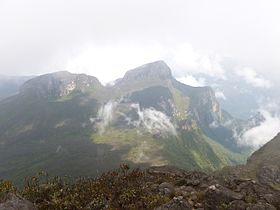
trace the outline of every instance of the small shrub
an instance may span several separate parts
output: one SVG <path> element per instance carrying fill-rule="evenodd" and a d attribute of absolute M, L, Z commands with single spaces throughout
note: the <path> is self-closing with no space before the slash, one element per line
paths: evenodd
<path fill-rule="evenodd" d="M 154 177 L 153 182 L 148 182 L 148 177 L 146 173 L 139 169 L 132 169 L 127 165 L 123 164 L 117 169 L 103 174 L 97 178 L 81 177 L 76 179 L 72 179 L 69 177 L 50 177 L 47 173 L 43 172 L 38 173 L 36 176 L 26 178 L 24 188 L 17 191 L 22 196 L 36 205 L 39 210 L 60 210 L 68 209 L 72 210 L 101 209 L 152 209 L 171 200 L 169 198 L 156 192 L 151 191 L 150 185 L 159 181 L 159 177 Z M 0 181 L 0 192 L 16 192 L 17 189 L 9 181 Z"/>

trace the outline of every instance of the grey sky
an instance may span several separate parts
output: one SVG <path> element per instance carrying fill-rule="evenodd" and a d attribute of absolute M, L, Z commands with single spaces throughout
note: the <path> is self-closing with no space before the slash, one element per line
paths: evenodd
<path fill-rule="evenodd" d="M 84 72 L 99 77 L 104 83 L 122 75 L 125 71 L 138 65 L 158 59 L 163 59 L 175 69 L 176 76 L 181 77 L 188 71 L 204 71 L 222 76 L 224 71 L 229 71 L 222 64 L 226 58 L 233 59 L 238 73 L 244 68 L 250 68 L 262 75 L 255 75 L 256 78 L 263 77 L 271 79 L 280 78 L 280 23 L 280 2 L 276 0 L 43 0 L 0 0 L 0 74 L 38 74 L 68 69 L 72 72 Z M 248 73 L 244 77 L 248 77 Z"/>

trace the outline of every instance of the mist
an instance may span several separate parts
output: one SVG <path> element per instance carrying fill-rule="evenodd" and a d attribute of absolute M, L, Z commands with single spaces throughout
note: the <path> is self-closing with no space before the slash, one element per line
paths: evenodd
<path fill-rule="evenodd" d="M 264 121 L 263 121 L 258 125 L 248 130 L 241 136 L 240 143 L 244 145 L 252 147 L 255 150 L 259 148 L 272 139 L 279 133 L 280 129 L 280 116 L 277 114 L 273 114 L 266 110 L 260 110 L 261 115 L 264 117 Z"/>
<path fill-rule="evenodd" d="M 107 126 L 112 122 L 114 117 L 114 113 L 115 109 L 118 104 L 118 102 L 114 101 L 109 101 L 99 109 L 97 118 L 100 122 L 97 123 L 97 126 L 100 134 L 104 133 Z"/>
<path fill-rule="evenodd" d="M 91 123 L 94 123 L 97 128 L 100 135 L 102 135 L 110 125 L 114 125 L 114 120 L 119 116 L 124 117 L 126 122 L 127 126 L 132 126 L 139 129 L 144 129 L 144 131 L 153 134 L 157 134 L 163 137 L 167 137 L 170 135 L 177 136 L 176 128 L 175 127 L 168 116 L 162 112 L 156 110 L 152 108 L 141 109 L 139 104 L 130 104 L 129 108 L 138 114 L 136 119 L 131 118 L 125 113 L 118 110 L 118 106 L 121 102 L 113 101 L 109 101 L 100 108 L 98 112 L 97 118 L 90 118 Z"/>
<path fill-rule="evenodd" d="M 170 134 L 176 136 L 177 134 L 176 129 L 172 123 L 169 117 L 163 113 L 152 108 L 141 110 L 139 104 L 132 104 L 131 106 L 138 111 L 137 112 L 137 113 L 139 117 L 139 120 L 134 123 L 138 127 L 142 126 L 149 132 L 153 134 L 161 134 L 165 135 L 166 134 Z"/>
<path fill-rule="evenodd" d="M 259 74 L 268 73 L 269 79 L 278 80 L 280 63 L 278 58 L 280 46 L 279 35 L 280 37 L 279 15 L 280 3 L 274 0 L 258 1 L 249 0 L 245 2 L 240 0 L 232 1 L 214 0 L 210 2 L 203 0 L 168 0 L 163 2 L 158 0 L 149 1 L 145 0 L 125 1 L 116 0 L 94 1 L 85 0 L 81 1 L 51 0 L 46 2 L 31 0 L 22 1 L 16 0 L 2 0 L 0 6 L 0 74 L 19 75 L 35 75 L 63 70 L 68 70 L 74 73 L 86 73 L 96 76 L 104 83 L 110 82 L 113 78 L 117 78 L 130 68 L 159 59 L 164 60 L 178 71 L 175 76 L 181 76 L 194 71 L 198 71 L 223 78 L 224 72 L 230 70 L 223 66 L 224 58 L 232 58 L 238 65 L 249 67 Z"/>

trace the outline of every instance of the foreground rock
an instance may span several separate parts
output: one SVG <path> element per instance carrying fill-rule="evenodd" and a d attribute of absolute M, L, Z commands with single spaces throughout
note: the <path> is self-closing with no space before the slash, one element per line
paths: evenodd
<path fill-rule="evenodd" d="M 270 187 L 270 186 L 258 183 L 252 179 L 243 179 L 232 176 L 228 176 L 224 177 L 220 175 L 211 175 L 201 172 L 191 172 L 179 170 L 175 168 L 163 166 L 165 167 L 154 167 L 147 170 L 148 174 L 153 177 L 158 176 L 164 181 L 164 177 L 168 178 L 169 182 L 163 182 L 158 186 L 158 191 L 162 193 L 162 187 L 166 188 L 168 192 L 175 188 L 175 193 L 170 201 L 157 208 L 158 210 L 173 209 L 178 210 L 183 209 L 218 210 L 216 209 L 247 210 L 253 209 L 260 210 L 273 210 L 280 209 L 280 192 Z"/>
<path fill-rule="evenodd" d="M 6 193 L 8 194 L 1 195 L 0 200 L 0 210 L 37 210 L 37 208 L 30 202 L 26 200 L 19 196 L 12 193 Z"/>

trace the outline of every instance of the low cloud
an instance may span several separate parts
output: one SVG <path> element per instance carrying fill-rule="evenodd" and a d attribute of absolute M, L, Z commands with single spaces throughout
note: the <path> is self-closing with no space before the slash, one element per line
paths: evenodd
<path fill-rule="evenodd" d="M 280 132 L 280 119 L 279 115 L 275 114 L 272 114 L 266 110 L 260 110 L 261 115 L 264 117 L 264 121 L 262 121 L 259 125 L 248 130 L 241 136 L 240 141 L 241 144 L 249 146 L 253 148 L 253 149 L 257 149 L 269 141 Z"/>
<path fill-rule="evenodd" d="M 143 64 L 159 60 L 164 60 L 171 67 L 173 75 L 178 78 L 182 78 L 186 77 L 190 80 L 189 74 L 193 74 L 202 73 L 222 79 L 225 79 L 226 73 L 222 65 L 224 58 L 218 54 L 206 52 L 200 52 L 188 43 L 183 43 L 179 45 L 169 46 L 163 45 L 158 43 L 146 45 L 121 43 L 117 44 L 111 44 L 108 46 L 100 46 L 92 44 L 88 44 L 80 49 L 76 50 L 76 54 L 64 61 L 61 58 L 63 68 L 72 72 L 85 73 L 95 76 L 104 84 L 110 83 L 112 81 L 123 76 L 127 70 L 132 69 Z M 199 84 L 203 81 L 198 80 Z"/>
<path fill-rule="evenodd" d="M 184 77 L 175 78 L 182 83 L 183 83 L 190 86 L 197 87 L 201 87 L 206 86 L 206 82 L 204 78 L 195 78 L 195 77 L 191 75 L 188 75 Z"/>
<path fill-rule="evenodd" d="M 246 67 L 240 70 L 236 71 L 236 74 L 244 79 L 246 82 L 247 83 L 255 87 L 270 88 L 272 85 L 272 83 L 268 80 L 264 78 L 260 75 L 258 75 L 256 71 L 255 72 L 252 68 Z"/>
<path fill-rule="evenodd" d="M 226 79 L 226 74 L 224 69 L 222 65 L 223 57 L 219 55 L 214 53 L 204 52 L 200 52 L 194 49 L 191 44 L 185 43 L 184 43 L 170 50 L 170 64 L 173 69 L 177 69 L 175 73 L 177 77 L 181 77 L 184 73 L 188 72 L 195 73 L 201 73 L 221 79 Z M 182 72 L 179 71 L 181 70 Z"/>
<path fill-rule="evenodd" d="M 72 72 L 85 73 L 97 77 L 104 85 L 113 81 L 119 78 L 123 77 L 126 71 L 137 67 L 146 63 L 152 62 L 158 60 L 164 59 L 167 52 L 166 51 L 167 49 L 162 46 L 158 44 L 148 45 L 140 45 L 134 44 L 121 43 L 117 44 L 112 44 L 103 46 L 99 46 L 94 44 L 88 44 L 84 47 L 81 47 L 81 49 L 77 50 L 76 55 L 65 61 L 64 68 Z"/>
<path fill-rule="evenodd" d="M 226 97 L 222 91 L 218 90 L 216 90 L 215 93 L 216 98 L 226 100 Z"/>
<path fill-rule="evenodd" d="M 118 103 L 114 101 L 109 101 L 99 109 L 98 114 L 98 118 L 100 121 L 99 123 L 98 121 L 98 126 L 100 134 L 101 133 L 103 133 L 108 125 L 112 122 L 114 115 L 114 111 Z"/>
<path fill-rule="evenodd" d="M 168 116 L 167 116 L 163 113 L 152 108 L 141 110 L 139 104 L 132 104 L 132 107 L 137 110 L 138 115 L 140 119 L 136 122 L 133 123 L 139 127 L 142 126 L 149 132 L 153 134 L 159 134 L 164 135 L 168 134 L 177 135 L 176 129 L 175 128 L 171 122 Z"/>
<path fill-rule="evenodd" d="M 139 128 L 143 128 L 150 133 L 154 134 L 158 134 L 164 137 L 168 136 L 169 134 L 177 136 L 176 130 L 169 117 L 163 113 L 152 108 L 145 109 L 141 110 L 139 104 L 130 104 L 130 108 L 136 112 L 138 116 L 138 119 L 133 119 L 128 116 L 124 113 L 116 109 L 120 102 L 114 101 L 109 101 L 99 109 L 98 113 L 97 118 L 90 118 L 90 122 L 94 124 L 98 130 L 101 135 L 106 129 L 114 120 L 118 115 L 124 117 L 127 125 L 132 126 Z"/>

